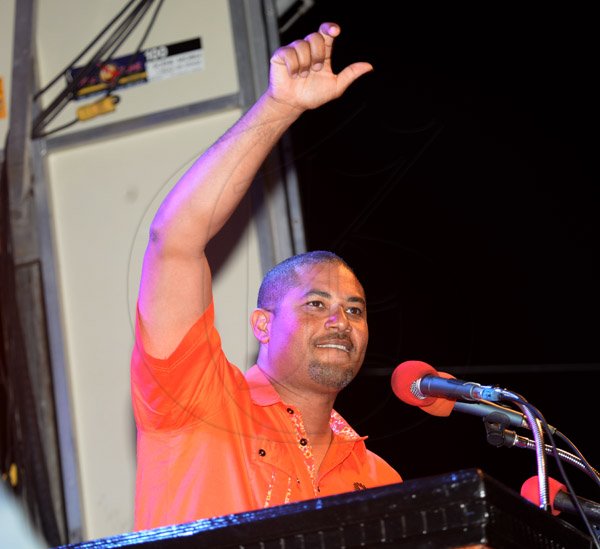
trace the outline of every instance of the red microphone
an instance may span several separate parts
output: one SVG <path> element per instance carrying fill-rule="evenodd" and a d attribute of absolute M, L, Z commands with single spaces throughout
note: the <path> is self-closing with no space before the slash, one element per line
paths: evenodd
<path fill-rule="evenodd" d="M 531 429 L 524 414 L 510 408 L 485 400 L 473 400 L 472 396 L 475 392 L 479 396 L 497 396 L 495 388 L 482 386 L 475 383 L 458 380 L 450 374 L 436 371 L 433 367 L 424 362 L 411 360 L 402 363 L 396 367 L 391 377 L 391 383 L 393 391 L 399 399 L 407 404 L 420 407 L 424 411 L 432 415 L 443 417 L 447 417 L 454 411 L 477 416 L 486 419 L 493 414 L 502 413 L 506 425 L 515 428 L 524 428 Z M 549 425 L 552 434 L 556 433 L 556 428 Z M 466 397 L 466 401 L 458 400 Z"/>
<path fill-rule="evenodd" d="M 538 476 L 532 476 L 523 483 L 520 495 L 540 508 L 541 504 L 539 494 L 539 480 Z M 548 497 L 552 512 L 553 515 L 558 516 L 563 509 L 555 509 L 555 502 L 557 495 L 561 492 L 568 497 L 566 486 L 549 476 L 548 481 Z"/>
<path fill-rule="evenodd" d="M 552 513 L 553 515 L 557 516 L 563 511 L 568 513 L 577 514 L 578 511 L 571 498 L 565 485 L 554 479 L 549 476 L 548 481 L 549 494 L 548 495 Z M 540 507 L 539 490 L 539 480 L 538 476 L 533 476 L 526 480 L 522 486 L 521 491 L 521 495 L 526 499 L 537 506 Z M 600 524 L 600 504 L 581 497 L 575 496 L 585 515 L 595 524 Z"/>
<path fill-rule="evenodd" d="M 421 361 L 406 361 L 396 367 L 392 375 L 391 382 L 392 390 L 399 399 L 408 404 L 420 407 L 422 410 L 434 416 L 445 417 L 449 416 L 452 411 L 456 401 L 455 399 L 451 399 L 439 397 L 429 396 L 422 398 L 415 396 L 411 389 L 417 381 L 427 375 L 432 375 L 446 379 L 457 379 L 450 374 L 436 371 L 433 367 L 426 363 Z"/>

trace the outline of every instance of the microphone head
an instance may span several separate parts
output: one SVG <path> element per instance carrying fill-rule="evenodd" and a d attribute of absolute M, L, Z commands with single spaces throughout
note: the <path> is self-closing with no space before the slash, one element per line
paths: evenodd
<path fill-rule="evenodd" d="M 422 410 L 434 416 L 445 417 L 449 416 L 455 404 L 455 400 L 443 398 L 438 398 L 430 396 L 423 398 L 416 397 L 412 389 L 413 385 L 421 378 L 427 375 L 433 375 L 447 379 L 456 379 L 452 375 L 442 372 L 437 372 L 433 367 L 426 363 L 421 361 L 405 361 L 396 367 L 392 375 L 391 383 L 393 391 L 399 399 L 408 404 L 420 407 Z"/>
<path fill-rule="evenodd" d="M 453 410 L 456 402 L 456 399 L 450 399 L 442 397 L 434 397 L 434 402 L 428 405 L 421 406 L 421 409 L 431 415 L 442 417 L 448 417 Z M 438 372 L 436 376 L 446 379 L 457 379 L 453 376 L 445 372 Z"/>
<path fill-rule="evenodd" d="M 539 486 L 539 476 L 532 476 L 523 483 L 521 490 L 521 496 L 537 506 L 540 507 Z M 567 492 L 566 486 L 558 481 L 548 476 L 548 497 L 552 512 L 555 516 L 559 515 L 561 511 L 555 509 L 554 504 L 558 492 L 562 491 Z"/>
<path fill-rule="evenodd" d="M 436 375 L 437 371 L 430 365 L 422 361 L 410 360 L 402 363 L 396 367 L 392 375 L 391 382 L 393 391 L 399 399 L 408 404 L 421 407 L 432 404 L 435 400 L 435 397 L 418 398 L 411 390 L 414 383 L 421 378 L 427 375 Z"/>

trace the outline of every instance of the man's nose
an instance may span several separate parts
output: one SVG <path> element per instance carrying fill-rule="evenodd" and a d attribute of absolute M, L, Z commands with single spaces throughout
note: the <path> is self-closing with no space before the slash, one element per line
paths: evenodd
<path fill-rule="evenodd" d="M 348 317 L 347 313 L 344 308 L 340 305 L 334 305 L 331 310 L 330 314 L 327 319 L 325 325 L 326 328 L 333 328 L 339 331 L 350 331 L 351 327 Z"/>

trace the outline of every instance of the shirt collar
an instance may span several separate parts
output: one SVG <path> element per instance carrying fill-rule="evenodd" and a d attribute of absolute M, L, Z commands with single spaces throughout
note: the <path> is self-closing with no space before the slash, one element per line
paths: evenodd
<path fill-rule="evenodd" d="M 249 388 L 251 397 L 254 403 L 263 406 L 268 406 L 282 401 L 280 397 L 268 379 L 256 364 L 246 371 L 245 375 Z"/>
<path fill-rule="evenodd" d="M 251 398 L 256 405 L 263 406 L 267 406 L 282 402 L 281 398 L 268 379 L 256 364 L 246 371 L 245 375 L 249 388 Z M 348 441 L 366 440 L 367 436 L 359 436 L 355 431 L 338 412 L 332 409 L 330 421 L 330 425 L 334 435 Z"/>

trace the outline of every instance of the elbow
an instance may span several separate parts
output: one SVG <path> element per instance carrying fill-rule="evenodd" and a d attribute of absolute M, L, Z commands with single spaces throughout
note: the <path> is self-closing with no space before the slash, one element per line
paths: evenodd
<path fill-rule="evenodd" d="M 173 219 L 165 217 L 158 214 L 151 223 L 148 234 L 148 243 L 147 250 L 152 250 L 152 253 L 159 257 L 164 257 L 168 256 L 175 257 L 195 257 L 204 250 L 204 243 L 198 230 L 194 230 L 194 226 L 179 219 Z"/>
<path fill-rule="evenodd" d="M 164 251 L 168 247 L 167 242 L 168 228 L 160 216 L 156 216 L 151 223 L 148 235 L 148 246 L 157 251 Z"/>
<path fill-rule="evenodd" d="M 161 233 L 162 235 L 160 228 L 153 222 L 150 227 L 149 231 L 148 240 L 150 245 L 157 245 L 160 243 L 161 239 Z"/>

